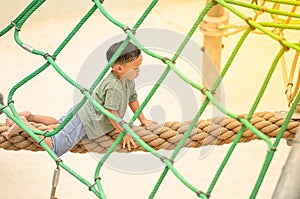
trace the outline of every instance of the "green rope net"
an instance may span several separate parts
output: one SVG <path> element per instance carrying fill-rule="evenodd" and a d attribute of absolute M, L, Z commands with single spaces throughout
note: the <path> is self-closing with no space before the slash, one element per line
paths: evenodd
<path fill-rule="evenodd" d="M 44 0 L 32 0 L 30 4 L 9 25 L 0 32 L 1 37 L 14 27 L 14 39 L 18 45 L 33 54 L 46 59 L 46 63 L 40 67 L 16 84 L 9 92 L 7 105 L 4 106 L 0 105 L 0 109 L 43 147 L 56 163 L 58 168 L 62 168 L 80 181 L 86 186 L 99 198 L 106 198 L 99 174 L 104 163 L 124 137 L 126 133 L 129 133 L 137 143 L 154 156 L 161 160 L 166 166 L 149 196 L 149 198 L 154 198 L 162 182 L 170 170 L 183 184 L 200 198 L 209 198 L 223 170 L 236 146 L 246 129 L 249 129 L 267 144 L 268 151 L 258 179 L 249 198 L 255 198 L 262 183 L 280 140 L 297 105 L 300 99 L 300 93 L 297 93 L 294 98 L 290 101 L 290 109 L 280 130 L 274 142 L 252 125 L 249 121 L 254 113 L 263 95 L 276 67 L 286 51 L 291 50 L 296 52 L 300 52 L 300 46 L 299 42 L 291 42 L 284 39 L 282 32 L 287 29 L 296 30 L 300 30 L 299 21 L 300 15 L 296 11 L 300 5 L 300 1 L 284 0 L 271 0 L 261 1 L 260 6 L 256 0 L 250 3 L 233 0 L 216 0 L 209 2 L 197 18 L 176 52 L 172 58 L 166 58 L 147 49 L 136 38 L 134 34 L 135 33 L 151 11 L 157 5 L 158 0 L 153 0 L 132 28 L 125 25 L 111 16 L 105 9 L 102 2 L 98 0 L 94 0 L 94 5 L 83 17 L 65 39 L 52 54 L 37 49 L 23 42 L 20 37 L 20 30 L 29 17 L 46 1 Z M 174 71 L 180 78 L 203 94 L 205 99 L 184 135 L 170 157 L 165 157 L 156 151 L 140 139 L 130 127 L 155 93 L 170 71 Z M 57 157 L 38 135 L 47 136 L 51 136 L 57 133 L 64 127 L 87 100 L 93 103 L 96 108 L 110 118 L 121 124 L 124 130 L 107 151 L 96 167 L 94 175 L 94 182 L 89 182 L 65 164 L 61 159 Z M 112 65 L 130 40 L 132 41 L 147 54 L 155 59 L 162 60 L 167 66 L 158 81 L 157 81 L 140 107 L 128 123 L 110 113 L 93 99 L 90 94 L 101 81 Z M 197 83 L 192 81 L 186 76 L 175 66 L 175 62 L 198 27 L 210 9 L 217 4 L 222 6 L 245 22 L 245 26 L 235 27 L 239 32 L 243 32 L 231 54 L 214 84 L 210 89 L 204 87 Z M 174 165 L 174 160 L 178 154 L 181 148 L 209 103 L 211 103 L 223 113 L 232 118 L 240 121 L 243 125 L 238 133 L 210 184 L 209 188 L 205 191 L 189 183 L 176 169 Z M 250 33 L 256 32 L 266 35 L 272 39 L 278 42 L 281 47 L 269 69 L 268 73 L 246 118 L 241 117 L 224 108 L 213 95 L 223 79 L 244 42 Z M 83 87 L 67 75 L 56 63 L 55 59 L 89 18 L 94 14 L 97 9 L 112 23 L 124 31 L 128 36 L 98 77 L 89 89 Z M 68 117 L 55 130 L 46 133 L 29 127 L 24 123 L 18 115 L 14 105 L 13 97 L 16 91 L 22 86 L 49 67 L 53 67 L 58 74 L 83 94 L 83 98 Z M 258 16 L 265 13 L 269 14 L 273 20 L 272 22 L 257 21 Z M 254 11 L 254 18 L 249 17 L 240 12 L 241 8 L 250 9 Z M 280 10 L 281 3 L 286 6 L 290 6 L 291 10 L 288 11 Z M 229 29 L 234 27 L 221 27 L 219 28 Z"/>

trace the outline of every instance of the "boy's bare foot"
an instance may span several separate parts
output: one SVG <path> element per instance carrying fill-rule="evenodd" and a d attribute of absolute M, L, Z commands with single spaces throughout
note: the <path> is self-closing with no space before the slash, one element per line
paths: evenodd
<path fill-rule="evenodd" d="M 13 135 L 18 133 L 22 131 L 22 130 L 17 124 L 13 124 L 4 134 L 3 132 L 3 136 L 7 138 L 5 139 L 8 139 Z"/>
<path fill-rule="evenodd" d="M 20 128 L 17 124 L 13 123 L 14 122 L 11 119 L 7 118 L 6 121 L 7 125 L 11 127 L 7 130 L 8 131 L 4 133 L 3 136 L 7 138 L 5 139 L 9 139 L 13 134 L 16 134 L 24 130 L 21 129 L 23 128 Z M 21 118 L 27 125 L 28 123 L 28 122 L 24 116 L 21 116 Z M 8 123 L 12 122 L 11 124 Z"/>

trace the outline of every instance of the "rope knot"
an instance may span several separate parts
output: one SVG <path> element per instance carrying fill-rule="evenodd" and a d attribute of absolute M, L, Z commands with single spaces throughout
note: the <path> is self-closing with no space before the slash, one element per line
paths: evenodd
<path fill-rule="evenodd" d="M 251 25 L 249 21 L 253 19 L 252 18 L 248 16 L 248 17 L 245 18 L 245 20 L 248 25 L 252 31 L 256 29 L 253 25 Z"/>
<path fill-rule="evenodd" d="M 173 160 L 171 160 L 165 156 L 161 156 L 163 157 L 160 157 L 160 159 L 164 164 L 164 160 L 166 160 L 166 159 L 173 165 L 175 161 Z"/>
<path fill-rule="evenodd" d="M 56 58 L 56 57 L 53 56 L 48 53 L 46 53 L 42 56 L 47 60 L 47 57 L 51 57 L 55 62 Z"/>
<path fill-rule="evenodd" d="M 280 38 L 278 40 L 280 44 L 286 52 L 287 51 L 290 49 L 290 48 L 286 46 L 285 46 L 283 42 L 287 40 L 282 36 L 280 36 Z"/>
<path fill-rule="evenodd" d="M 202 193 L 204 195 L 208 198 L 210 198 L 211 195 L 204 192 L 200 190 L 196 192 L 196 193 L 199 198 Z"/>
<path fill-rule="evenodd" d="M 163 57 L 161 60 L 165 65 L 167 60 L 168 61 L 169 61 L 173 63 L 174 65 L 176 62 L 166 57 Z"/>
<path fill-rule="evenodd" d="M 11 21 L 11 23 L 15 28 L 15 30 L 19 32 L 20 31 L 22 30 L 18 27 L 17 26 L 15 22 L 13 21 Z"/>
<path fill-rule="evenodd" d="M 97 181 L 97 180 L 101 180 L 101 177 L 99 176 L 94 179 L 95 183 L 88 187 L 88 189 L 90 192 L 92 188 L 96 185 Z"/>
<path fill-rule="evenodd" d="M 128 31 L 132 32 L 133 36 L 134 34 L 135 36 L 136 32 L 137 31 L 133 30 L 127 26 L 125 27 L 123 28 L 125 29 L 123 29 L 126 34 L 126 31 L 130 30 Z"/>

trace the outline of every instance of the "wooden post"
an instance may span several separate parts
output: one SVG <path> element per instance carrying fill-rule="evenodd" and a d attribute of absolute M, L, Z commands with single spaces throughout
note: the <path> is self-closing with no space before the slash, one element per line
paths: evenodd
<path fill-rule="evenodd" d="M 203 85 L 209 88 L 211 88 L 218 76 L 221 66 L 221 53 L 223 46 L 222 41 L 222 37 L 223 31 L 218 28 L 222 25 L 228 24 L 229 15 L 228 12 L 225 12 L 223 7 L 217 4 L 213 7 L 209 11 L 200 25 L 200 30 L 204 33 L 203 44 L 203 52 L 204 50 L 203 63 L 202 71 L 203 79 Z M 218 89 L 215 95 L 216 99 L 221 100 L 221 96 L 220 89 Z M 208 4 L 209 0 L 207 0 Z"/>

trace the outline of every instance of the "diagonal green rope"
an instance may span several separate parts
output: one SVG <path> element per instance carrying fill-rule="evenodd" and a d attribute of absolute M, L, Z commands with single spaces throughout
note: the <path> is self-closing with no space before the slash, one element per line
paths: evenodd
<path fill-rule="evenodd" d="M 134 36 L 130 30 L 127 30 L 126 32 L 129 36 L 137 45 L 139 47 L 145 52 L 154 57 L 160 59 L 164 58 L 163 57 L 156 54 L 150 51 L 149 51 L 143 47 L 142 46 L 134 37 Z M 129 132 L 138 143 L 142 145 L 145 149 L 149 151 L 158 157 L 160 158 L 162 157 L 161 155 L 157 156 L 156 152 L 155 151 L 151 152 L 152 150 L 152 148 L 142 141 L 138 136 L 134 135 L 133 135 Z M 183 179 L 175 169 L 169 164 L 167 164 L 171 169 L 174 174 L 182 181 L 184 181 L 187 186 L 192 189 L 194 188 L 187 182 L 187 181 Z M 100 169 L 103 164 L 104 160 L 108 157 L 107 153 L 106 153 L 103 159 L 99 163 L 95 173 L 98 174 L 100 171 Z M 109 153 L 113 152 L 112 151 L 117 145 L 121 140 L 121 137 L 119 137 L 113 144 L 111 148 L 109 149 Z M 192 31 L 195 31 L 197 25 L 199 25 L 200 21 L 202 20 L 198 20 L 197 23 L 199 24 L 195 25 L 193 26 Z M 140 113 L 137 111 L 133 117 L 134 118 L 130 121 L 132 122 Z M 103 12 L 103 13 L 106 17 L 110 17 L 109 15 L 105 15 L 106 13 L 107 12 Z M 119 23 L 115 20 L 114 20 L 116 24 L 122 24 L 120 23 Z M 95 3 L 99 6 L 101 6 L 101 4 L 97 4 L 97 0 Z M 185 42 L 183 44 L 184 46 L 187 42 L 187 40 L 186 39 Z M 102 9 L 101 7 L 100 11 L 104 11 L 103 7 Z M 123 136 L 125 135 L 124 132 L 120 135 Z M 184 48 L 181 46 L 180 50 L 182 50 Z M 147 103 L 147 100 L 143 101 Z M 191 32 L 190 37 L 192 34 Z M 151 99 L 151 97 L 149 94 L 148 97 L 149 95 Z M 166 77 L 166 72 L 165 75 Z M 143 109 L 143 104 L 142 107 Z"/>
<path fill-rule="evenodd" d="M 268 2 L 276 3 L 290 5 L 300 6 L 300 2 L 299 1 L 287 0 L 265 0 Z"/>
<path fill-rule="evenodd" d="M 300 47 L 299 44 L 291 43 L 285 40 L 282 40 L 281 42 L 281 38 L 273 32 L 269 30 L 268 30 L 258 23 L 254 21 L 250 18 L 246 16 L 236 9 L 229 4 L 225 1 L 221 0 L 216 0 L 219 4 L 223 6 L 229 10 L 234 14 L 240 18 L 248 23 L 250 27 L 258 29 L 275 40 L 279 42 L 286 47 L 293 49 L 297 51 L 300 51 Z"/>
<path fill-rule="evenodd" d="M 212 191 L 216 183 L 228 161 L 238 143 L 241 138 L 243 134 L 246 129 L 246 127 L 244 124 L 237 134 L 236 138 L 234 139 L 232 144 L 229 149 L 216 174 L 207 192 L 208 193 L 210 194 Z M 266 86 L 270 80 L 271 77 L 279 60 L 282 55 L 284 51 L 282 49 L 277 55 L 273 63 L 262 86 L 261 90 L 259 92 L 257 97 L 250 110 L 250 111 L 247 116 L 247 119 L 250 120 L 254 113 L 262 96 L 266 88 Z M 269 146 L 269 151 L 272 151 L 273 147 L 272 145 L 270 148 Z"/>
<path fill-rule="evenodd" d="M 7 26 L 7 27 L 0 31 L 0 37 L 7 33 L 10 30 L 17 24 L 19 23 L 20 19 L 23 19 L 25 15 L 26 15 L 31 12 L 31 9 L 35 7 L 39 7 L 41 4 L 45 2 L 45 0 L 41 1 L 42 0 L 35 0 L 31 1 L 27 7 L 16 17 L 17 18 L 13 20 L 12 23 Z"/>
<path fill-rule="evenodd" d="M 54 54 L 55 56 L 59 54 L 59 53 L 65 46 L 80 28 L 84 23 L 93 13 L 96 9 L 95 5 L 88 13 L 79 23 L 75 28 L 63 42 L 55 52 Z M 4 112 L 20 126 L 24 129 L 26 129 L 25 131 L 38 142 L 42 140 L 34 135 L 32 131 L 32 130 L 27 127 L 18 116 L 16 111 L 12 104 L 9 104 L 9 106 L 14 114 L 16 115 L 14 116 L 10 115 L 5 109 Z M 29 75 L 29 76 L 19 83 L 12 89 L 8 98 L 9 101 L 12 101 L 12 97 L 14 92 L 22 85 L 34 77 L 48 67 L 53 60 L 49 58 L 49 61 L 33 73 Z M 58 164 L 60 165 L 68 172 L 83 183 L 84 184 L 90 188 L 91 184 L 71 169 L 62 163 Z M 56 156 L 48 146 L 43 142 L 41 142 L 41 146 L 45 148 L 45 149 L 54 160 L 58 160 Z M 95 193 L 96 196 L 100 195 L 98 191 L 94 188 L 92 186 L 91 191 Z M 28 14 L 23 18 L 22 23 L 18 23 L 20 24 L 24 23 L 26 20 L 30 15 Z M 32 10 L 36 10 L 37 6 L 31 8 L 31 13 L 33 13 Z"/>
<path fill-rule="evenodd" d="M 281 23 L 267 22 L 260 22 L 259 24 L 265 27 L 270 27 L 274 28 L 287 29 L 296 30 L 300 30 L 300 25 L 298 24 L 285 24 Z"/>
<path fill-rule="evenodd" d="M 268 13 L 273 14 L 284 16 L 294 17 L 296 18 L 300 18 L 300 14 L 296 13 L 289 12 L 285 11 L 281 11 L 276 9 L 269 9 L 267 8 L 265 9 L 260 6 L 243 2 L 235 0 L 226 0 L 226 3 L 236 5 L 240 7 L 250 8 L 250 9 L 254 10 L 263 11 Z"/>
<path fill-rule="evenodd" d="M 266 158 L 259 176 L 252 192 L 250 198 L 255 198 L 266 174 L 268 168 L 275 153 L 277 147 L 281 138 L 282 138 L 284 132 L 296 108 L 300 98 L 300 94 L 299 92 L 289 111 L 283 123 L 282 128 L 281 127 L 276 137 L 276 139 L 270 151 L 269 149 Z M 278 54 L 273 64 L 276 65 L 283 54 L 284 53 L 284 49 L 281 49 L 281 50 Z"/>
<path fill-rule="evenodd" d="M 295 110 L 297 106 L 300 101 L 300 92 L 299 92 L 296 97 L 294 102 L 293 102 L 291 107 L 284 121 L 282 126 L 279 131 L 276 137 L 276 139 L 273 145 L 273 150 L 269 150 L 267 154 L 260 173 L 255 185 L 250 196 L 251 199 L 257 198 L 256 197 L 256 196 L 262 183 L 265 176 L 273 158 L 277 147 L 279 144 L 280 140 L 282 137 Z"/>
<path fill-rule="evenodd" d="M 212 88 L 212 91 L 215 91 L 221 82 L 222 78 L 224 77 L 232 63 L 238 52 L 244 42 L 246 38 L 249 34 L 250 32 L 250 28 L 248 28 L 241 37 L 239 41 L 237 42 L 236 46 L 231 54 L 220 75 L 216 81 Z M 232 152 L 239 139 L 235 138 L 238 140 L 234 140 L 232 146 L 231 144 L 231 148 L 221 164 L 219 170 L 212 181 L 210 186 L 207 192 L 206 193 L 210 195 L 214 186 L 220 175 Z M 242 131 L 241 133 L 238 133 L 238 135 L 242 136 L 242 133 L 245 129 L 245 126 L 243 126 L 244 129 L 239 130 Z"/>
<path fill-rule="evenodd" d="M 95 11 L 97 6 L 93 6 L 88 12 L 79 22 L 71 32 L 55 51 L 53 54 L 54 57 L 58 57 L 57 56 L 70 41 L 83 25 L 88 19 Z M 28 76 L 14 86 L 11 90 L 8 97 L 8 101 L 12 101 L 13 96 L 17 89 L 39 74 L 47 68 L 50 64 L 50 62 L 46 62 L 46 63 Z M 58 126 L 58 128 L 51 132 L 49 132 L 44 136 L 51 136 L 55 134 L 61 130 L 69 121 L 84 103 L 87 99 L 83 99 L 73 111 L 67 116 L 65 120 L 62 124 Z M 38 131 L 34 129 L 32 130 L 38 134 L 43 135 L 44 135 L 44 132 L 42 132 Z M 53 59 L 50 59 L 52 63 L 53 63 Z"/>

